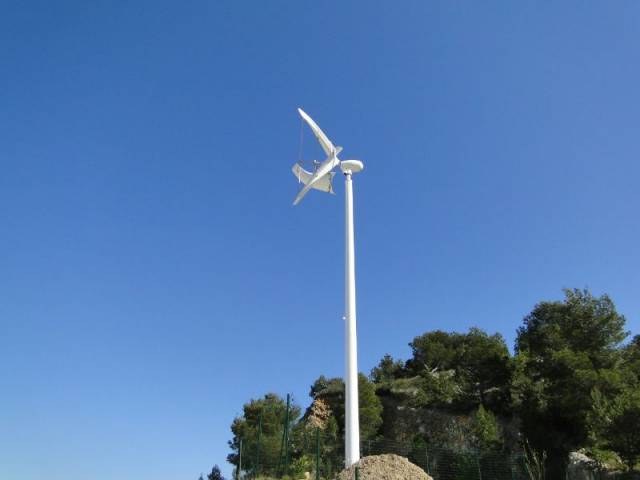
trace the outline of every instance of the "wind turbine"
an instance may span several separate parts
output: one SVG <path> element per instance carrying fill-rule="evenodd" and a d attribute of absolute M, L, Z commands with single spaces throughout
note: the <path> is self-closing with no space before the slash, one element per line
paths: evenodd
<path fill-rule="evenodd" d="M 345 313 L 343 318 L 345 322 L 345 435 L 345 463 L 347 468 L 360 460 L 360 445 L 358 399 L 357 339 L 356 332 L 356 306 L 353 204 L 352 174 L 360 172 L 364 167 L 362 162 L 358 160 L 349 160 L 339 161 L 338 154 L 342 151 L 342 147 L 336 147 L 318 126 L 302 109 L 298 108 L 298 112 L 309 126 L 318 140 L 327 157 L 323 162 L 319 164 L 313 173 L 304 170 L 298 163 L 291 168 L 294 174 L 304 185 L 292 204 L 297 205 L 311 188 L 327 192 L 333 193 L 332 181 L 335 174 L 334 169 L 339 166 L 345 177 Z"/>

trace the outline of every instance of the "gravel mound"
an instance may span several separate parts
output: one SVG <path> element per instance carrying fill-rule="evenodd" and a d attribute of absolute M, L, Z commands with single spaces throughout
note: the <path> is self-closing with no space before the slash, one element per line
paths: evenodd
<path fill-rule="evenodd" d="M 424 470 L 409 461 L 405 458 L 394 454 L 385 454 L 364 457 L 356 464 L 344 470 L 338 475 L 337 480 L 355 480 L 355 466 L 359 466 L 359 480 L 434 480 Z"/>

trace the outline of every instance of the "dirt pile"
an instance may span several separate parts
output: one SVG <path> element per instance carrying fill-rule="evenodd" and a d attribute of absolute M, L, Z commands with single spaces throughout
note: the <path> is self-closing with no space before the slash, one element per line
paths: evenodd
<path fill-rule="evenodd" d="M 406 458 L 392 454 L 384 454 L 365 457 L 361 458 L 359 462 L 349 468 L 344 470 L 338 475 L 337 480 L 355 480 L 355 470 L 356 464 L 359 468 L 359 480 L 434 480 L 424 470 L 410 462 Z"/>

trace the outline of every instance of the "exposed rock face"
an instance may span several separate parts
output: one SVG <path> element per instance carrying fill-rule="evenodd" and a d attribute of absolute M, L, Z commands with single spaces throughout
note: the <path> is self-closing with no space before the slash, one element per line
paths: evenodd
<path fill-rule="evenodd" d="M 568 473 L 572 479 L 581 480 L 591 480 L 595 466 L 595 462 L 591 459 L 581 452 L 571 452 L 569 456 L 569 464 L 567 467 Z"/>
<path fill-rule="evenodd" d="M 325 429 L 329 418 L 331 415 L 331 410 L 327 402 L 320 398 L 316 398 L 311 405 L 308 410 L 306 416 L 308 425 L 312 427 L 318 427 L 321 429 Z"/>
<path fill-rule="evenodd" d="M 355 480 L 355 467 L 358 466 L 359 470 L 359 480 L 434 480 L 424 470 L 410 462 L 406 458 L 392 454 L 385 454 L 381 455 L 375 455 L 361 458 L 359 462 L 349 468 L 342 471 L 338 476 L 338 480 Z"/>
<path fill-rule="evenodd" d="M 619 459 L 614 464 L 600 464 L 595 460 L 586 455 L 583 450 L 569 453 L 569 463 L 567 467 L 567 477 L 576 480 L 611 479 L 618 478 L 620 471 L 616 469 L 616 465 L 619 469 L 622 463 Z M 623 477 L 631 480 L 640 480 L 640 475 L 636 476 L 630 475 Z"/>

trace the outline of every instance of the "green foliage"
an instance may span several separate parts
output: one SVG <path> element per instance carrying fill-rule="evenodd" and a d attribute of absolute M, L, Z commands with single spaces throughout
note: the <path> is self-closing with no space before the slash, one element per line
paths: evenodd
<path fill-rule="evenodd" d="M 524 466 L 531 479 L 563 478 L 569 452 L 582 448 L 601 466 L 623 460 L 630 470 L 640 457 L 640 334 L 623 347 L 625 320 L 607 296 L 595 297 L 585 290 L 566 290 L 564 300 L 538 303 L 518 329 L 514 358 L 510 354 L 502 337 L 474 328 L 465 333 L 434 331 L 415 337 L 411 343 L 412 355 L 406 364 L 386 354 L 371 372 L 371 381 L 361 373 L 358 378 L 361 439 L 365 450 L 377 444 L 438 468 L 448 467 L 449 473 L 463 476 L 479 469 L 496 478 L 508 478 L 515 465 L 505 452 L 524 456 Z M 284 419 L 285 401 L 272 394 L 245 404 L 242 416 L 233 421 L 230 461 L 237 466 L 239 439 L 243 438 L 243 471 L 266 476 L 291 475 L 295 478 L 315 469 L 316 428 L 321 430 L 320 452 L 322 477 L 330 478 L 342 468 L 344 435 L 344 384 L 342 379 L 321 376 L 311 385 L 310 394 L 313 401 L 302 420 L 298 421 L 300 409 L 294 406 L 290 421 L 290 459 L 288 472 L 278 471 Z M 257 426 L 261 414 L 263 419 L 260 447 L 260 472 L 255 469 Z M 525 437 L 531 442 L 520 448 L 520 439 Z"/>
<path fill-rule="evenodd" d="M 431 409 L 427 409 L 422 412 L 421 419 L 421 425 L 424 431 L 424 437 L 428 446 L 438 448 L 449 449 L 453 451 L 466 451 L 474 448 L 473 441 L 473 423 L 471 417 L 467 415 L 454 414 L 444 411 Z"/>
<path fill-rule="evenodd" d="M 480 404 L 491 407 L 495 411 L 507 411 L 509 404 L 509 388 L 512 370 L 512 363 L 509 352 L 502 336 L 498 334 L 490 335 L 477 328 L 471 328 L 468 333 L 451 333 L 440 331 L 430 332 L 416 338 L 409 344 L 412 349 L 413 355 L 406 366 L 408 376 L 418 376 L 423 379 L 422 387 L 425 402 L 456 407 L 463 412 L 475 408 Z"/>
<path fill-rule="evenodd" d="M 640 459 L 640 389 L 630 387 L 612 400 L 608 400 L 596 389 L 592 392 L 593 404 L 592 426 L 600 445 L 617 453 L 629 470 L 633 470 Z"/>
<path fill-rule="evenodd" d="M 477 448 L 482 452 L 499 451 L 503 445 L 501 430 L 494 414 L 480 405 L 473 418 L 473 431 Z"/>
<path fill-rule="evenodd" d="M 443 449 L 435 453 L 433 462 L 436 466 L 434 473 L 436 477 L 454 480 L 461 480 L 478 479 L 480 466 L 478 456 L 470 452 L 462 452 L 456 449 Z"/>
<path fill-rule="evenodd" d="M 570 452 L 588 443 L 590 438 L 589 417 L 593 407 L 591 392 L 596 387 L 606 396 L 616 395 L 624 385 L 624 376 L 618 369 L 621 357 L 617 348 L 626 335 L 624 328 L 625 318 L 617 313 L 612 302 L 606 295 L 595 299 L 588 291 L 566 289 L 564 302 L 541 302 L 524 320 L 524 324 L 519 328 L 516 344 L 517 357 L 512 392 L 517 412 L 522 420 L 523 433 L 537 450 L 545 449 L 549 452 L 548 468 L 553 476 L 562 476 Z"/>
<path fill-rule="evenodd" d="M 464 400 L 471 395 L 464 395 L 469 391 L 457 375 L 457 371 L 452 369 L 440 371 L 436 369 L 431 370 L 425 369 L 417 376 L 419 389 L 411 402 L 414 407 L 433 407 L 465 412 L 473 407 Z"/>
<path fill-rule="evenodd" d="M 404 372 L 404 363 L 399 360 L 394 360 L 392 356 L 386 353 L 377 366 L 372 369 L 370 376 L 372 381 L 377 384 L 388 384 L 403 376 Z"/>
<path fill-rule="evenodd" d="M 341 470 L 343 465 L 343 445 L 339 433 L 339 429 L 337 421 L 335 417 L 331 417 L 328 422 L 327 426 L 324 431 L 321 441 L 320 452 L 322 464 L 321 469 L 327 477 L 331 477 L 333 472 L 337 472 Z"/>
<path fill-rule="evenodd" d="M 419 408 L 416 408 L 416 398 L 421 391 L 418 378 L 411 379 L 399 379 L 387 384 L 377 384 L 376 394 L 381 401 L 383 407 L 381 435 L 386 439 L 402 443 L 411 442 L 416 432 L 419 428 L 420 418 Z"/>
<path fill-rule="evenodd" d="M 327 379 L 323 374 L 312 384 L 309 395 L 313 400 L 322 399 L 329 407 L 333 416 L 338 420 L 338 424 L 344 424 L 344 401 L 345 403 L 344 391 L 345 387 L 342 378 L 335 378 Z"/>
<path fill-rule="evenodd" d="M 207 476 L 207 480 L 225 480 L 222 474 L 218 465 L 214 465 L 211 472 Z M 201 474 L 199 480 L 203 480 Z"/>
<path fill-rule="evenodd" d="M 382 404 L 376 393 L 374 384 L 365 377 L 361 372 L 358 376 L 359 404 L 360 430 L 361 440 L 368 440 L 376 436 L 382 423 Z M 343 439 L 344 431 L 344 387 L 344 381 L 340 378 L 336 378 L 328 379 L 322 375 L 314 383 L 311 388 L 310 395 L 313 399 L 323 399 L 329 406 L 338 426 L 339 434 Z"/>
<path fill-rule="evenodd" d="M 362 440 L 367 440 L 372 439 L 377 436 L 379 430 L 382 423 L 382 411 L 383 409 L 381 401 L 376 394 L 375 385 L 366 378 L 361 372 L 358 376 L 359 401 L 360 435 Z"/>
<path fill-rule="evenodd" d="M 281 448 L 286 412 L 286 401 L 277 395 L 271 393 L 258 400 L 253 399 L 243 406 L 243 415 L 234 419 L 231 428 L 233 439 L 228 443 L 233 452 L 227 456 L 227 461 L 237 467 L 239 462 L 240 439 L 243 440 L 242 470 L 256 473 L 256 464 L 258 432 L 261 424 L 260 445 L 259 473 L 267 475 L 276 475 L 281 458 Z M 289 414 L 289 429 L 300 416 L 300 408 L 292 404 Z"/>
<path fill-rule="evenodd" d="M 628 335 L 624 330 L 625 318 L 617 313 L 614 304 L 608 296 L 594 297 L 587 290 L 565 289 L 565 302 L 540 302 L 524 320 L 524 325 L 519 328 L 516 346 L 518 352 L 524 350 L 543 355 L 556 351 L 568 350 L 575 352 L 586 352 L 596 368 L 604 368 L 612 365 L 611 353 Z"/>
<path fill-rule="evenodd" d="M 416 431 L 428 444 L 439 448 L 468 449 L 477 446 L 471 413 L 483 405 L 484 412 L 488 409 L 508 415 L 510 411 L 510 383 L 513 362 L 503 339 L 500 335 L 489 335 L 478 328 L 471 328 L 468 333 L 429 332 L 417 337 L 410 343 L 413 353 L 412 358 L 404 365 L 387 355 L 372 372 L 372 377 L 376 383 L 377 393 L 384 405 L 382 433 L 385 438 L 404 443 L 411 442 Z"/>
<path fill-rule="evenodd" d="M 530 446 L 529 441 L 525 441 L 523 446 L 524 452 L 524 461 L 525 471 L 529 479 L 530 480 L 546 480 L 546 470 L 545 466 L 547 457 L 546 451 L 542 450 L 537 450 Z"/>
<path fill-rule="evenodd" d="M 639 385 L 640 383 L 640 335 L 636 335 L 628 345 L 623 348 L 622 354 L 625 367 L 633 377 L 632 383 Z"/>
<path fill-rule="evenodd" d="M 314 460 L 310 454 L 304 454 L 296 458 L 292 461 L 288 472 L 291 477 L 295 479 L 299 479 L 304 477 L 304 472 L 310 472 L 314 470 Z"/>
<path fill-rule="evenodd" d="M 592 460 L 592 470 L 595 471 L 602 472 L 608 470 L 620 471 L 626 468 L 618 454 L 613 451 L 606 448 L 602 448 L 597 446 L 590 446 L 590 447 L 579 450 L 584 452 L 585 455 Z"/>

